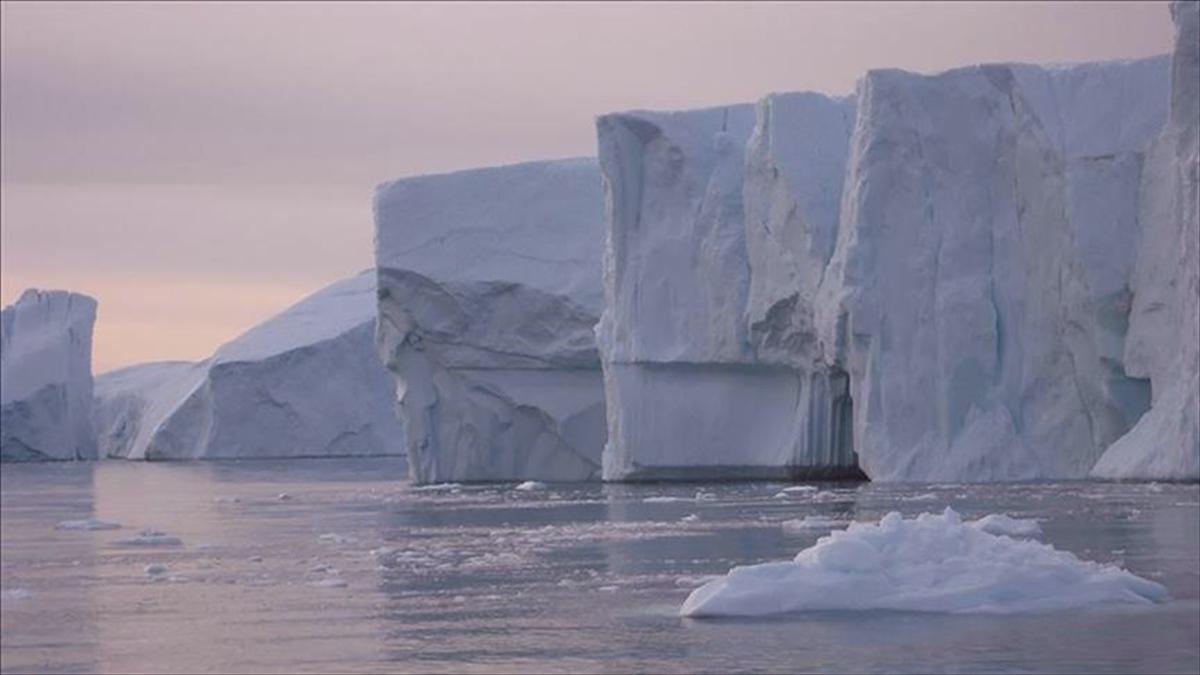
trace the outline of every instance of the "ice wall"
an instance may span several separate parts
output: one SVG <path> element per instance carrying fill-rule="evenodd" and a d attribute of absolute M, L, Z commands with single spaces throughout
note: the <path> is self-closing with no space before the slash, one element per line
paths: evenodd
<path fill-rule="evenodd" d="M 924 76 L 897 71 L 871 71 L 860 84 L 858 118 L 851 146 L 838 245 L 825 276 L 818 320 L 829 359 L 850 372 L 856 449 L 869 476 L 884 480 L 1001 480 L 1084 476 L 1106 447 L 1134 423 L 1149 404 L 1146 382 L 1126 374 L 1123 356 L 1134 245 L 1138 238 L 1137 195 L 1144 146 L 1166 118 L 1166 60 L 1154 59 L 1063 67 L 989 65 Z"/>
<path fill-rule="evenodd" d="M 671 113 L 633 112 L 602 116 L 597 122 L 600 160 L 605 180 L 608 229 L 605 264 L 606 309 L 597 332 L 605 367 L 609 436 L 602 469 L 605 480 L 834 476 L 857 473 L 848 432 L 845 376 L 814 364 L 811 301 L 833 246 L 853 101 L 812 94 L 771 95 L 758 104 Z"/>
<path fill-rule="evenodd" d="M 91 372 L 92 331 L 96 316 L 97 301 L 84 295 L 62 291 L 40 291 L 31 289 L 24 292 L 17 302 L 0 312 L 0 460 L 12 461 L 91 459 L 97 456 L 91 418 L 93 380 Z"/>
<path fill-rule="evenodd" d="M 394 375 L 397 407 L 405 423 L 410 476 L 419 483 L 483 480 L 585 480 L 597 477 L 605 435 L 603 384 L 593 330 L 603 301 L 600 283 L 601 205 L 599 173 L 594 159 L 575 159 L 532 163 L 397 180 L 378 187 L 375 202 L 376 246 L 379 291 L 377 344 L 380 357 Z"/>
<path fill-rule="evenodd" d="M 375 358 L 373 338 L 375 319 L 375 273 L 371 271 L 326 287 L 219 348 L 211 358 L 199 363 L 178 362 L 142 364 L 104 374 L 96 379 L 96 418 L 101 452 L 107 456 L 149 460 L 403 455 L 403 429 L 393 412 L 391 379 Z"/>
<path fill-rule="evenodd" d="M 1151 378 L 1154 404 L 1131 431 L 1111 446 L 1092 470 L 1093 476 L 1111 478 L 1200 479 L 1200 262 L 1200 187 L 1200 2 L 1176 2 L 1171 9 L 1176 31 L 1171 66 L 1171 86 L 1167 124 L 1148 149 L 1141 183 L 1140 220 L 1142 227 L 1136 267 L 1130 281 L 1134 297 L 1124 352 L 1126 367 L 1134 376 Z"/>
<path fill-rule="evenodd" d="M 745 105 L 675 113 L 632 112 L 601 116 L 597 124 L 608 221 L 605 266 L 607 305 L 598 332 L 608 395 L 609 441 L 604 457 L 605 479 L 849 475 L 859 466 L 875 480 L 1005 480 L 1085 476 L 1106 448 L 1135 424 L 1150 404 L 1149 367 L 1126 364 L 1141 357 L 1125 345 L 1138 243 L 1143 237 L 1144 149 L 1167 119 L 1167 58 L 1067 66 L 985 65 L 930 75 L 874 70 L 861 81 L 855 97 L 835 98 L 809 93 L 768 95 L 754 110 Z M 1176 224 L 1164 250 L 1187 253 Z M 1147 274 L 1194 268 L 1168 261 Z M 1175 289 L 1181 283 L 1140 282 Z"/>

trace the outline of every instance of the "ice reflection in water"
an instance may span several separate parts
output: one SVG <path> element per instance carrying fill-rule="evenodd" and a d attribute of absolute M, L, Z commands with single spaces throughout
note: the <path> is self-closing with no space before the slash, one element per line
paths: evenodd
<path fill-rule="evenodd" d="M 183 672 L 188 671 L 502 671 L 617 672 L 846 671 L 860 672 L 1076 670 L 1094 672 L 1196 671 L 1200 666 L 1196 643 L 1200 622 L 1200 493 L 1196 485 L 1032 484 L 1007 486 L 822 484 L 819 490 L 783 493 L 779 483 L 647 485 L 553 485 L 529 493 L 506 486 L 464 486 L 415 491 L 404 482 L 401 462 L 366 459 L 343 461 L 5 466 L 3 471 L 2 666 L 5 671 Z M 1091 560 L 1115 562 L 1167 586 L 1176 601 L 1153 609 L 1098 610 L 1050 616 L 978 617 L 875 613 L 826 613 L 758 621 L 687 621 L 674 615 L 689 590 L 732 566 L 789 558 L 825 533 L 821 527 L 784 528 L 784 521 L 820 516 L 834 521 L 875 520 L 893 508 L 909 515 L 949 505 L 968 518 L 996 511 L 1041 520 L 1043 540 Z M 112 542 L 154 528 L 181 539 L 183 546 L 121 547 Z M 55 531 L 56 522 L 91 517 L 120 522 L 122 530 Z M 147 575 L 151 564 L 166 565 L 166 573 Z"/>

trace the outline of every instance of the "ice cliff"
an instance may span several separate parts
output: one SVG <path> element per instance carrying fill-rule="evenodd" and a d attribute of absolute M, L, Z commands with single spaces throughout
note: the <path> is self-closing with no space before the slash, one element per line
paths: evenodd
<path fill-rule="evenodd" d="M 410 474 L 416 483 L 482 480 L 584 480 L 598 477 L 605 432 L 605 407 L 600 363 L 593 331 L 602 303 L 600 264 L 602 228 L 599 172 L 593 159 L 530 163 L 397 180 L 378 187 L 375 200 L 379 356 L 395 377 L 395 396 L 405 427 Z"/>
<path fill-rule="evenodd" d="M 91 419 L 93 381 L 91 370 L 92 331 L 96 316 L 97 302 L 84 295 L 62 291 L 40 291 L 31 289 L 24 292 L 17 302 L 0 312 L 0 460 L 9 461 L 91 459 L 96 457 L 96 446 Z"/>
<path fill-rule="evenodd" d="M 373 338 L 375 321 L 375 275 L 373 271 L 330 285 L 219 348 L 211 358 L 201 362 L 151 363 L 120 369 L 97 377 L 95 387 L 97 428 L 101 453 L 107 456 L 150 460 L 189 459 L 307 457 L 403 454 L 403 429 L 393 412 L 391 379 L 375 358 Z"/>
<path fill-rule="evenodd" d="M 1200 250 L 1200 44 L 1200 2 L 1176 2 L 1171 9 L 1176 31 L 1171 68 L 1171 92 L 1167 124 L 1147 151 L 1142 178 L 1139 216 L 1142 228 L 1136 265 L 1130 281 L 1133 299 L 1124 354 L 1126 369 L 1136 376 L 1151 379 L 1153 405 L 1132 430 L 1111 446 L 1092 470 L 1093 476 L 1109 478 L 1151 478 L 1200 479 Z"/>
<path fill-rule="evenodd" d="M 1164 58 L 1070 66 L 985 65 L 930 75 L 875 70 L 863 78 L 854 97 L 836 98 L 810 93 L 771 95 L 756 104 L 673 113 L 622 112 L 597 119 L 599 154 L 606 193 L 605 312 L 598 331 L 607 387 L 609 439 L 603 462 L 606 479 L 852 475 L 858 466 L 877 480 L 1003 480 L 1085 476 L 1107 448 L 1133 426 L 1149 406 L 1154 367 L 1173 377 L 1180 369 L 1139 353 L 1174 354 L 1173 345 L 1195 347 L 1195 312 L 1165 345 L 1138 339 L 1138 316 L 1165 304 L 1139 285 L 1172 292 L 1187 285 L 1173 276 L 1190 274 L 1194 284 L 1171 307 L 1195 307 L 1195 264 L 1152 257 L 1145 239 L 1164 242 L 1162 255 L 1195 255 L 1194 229 L 1187 243 L 1178 218 L 1157 224 L 1142 213 L 1157 164 L 1143 171 L 1145 149 L 1167 120 L 1168 61 Z M 1158 141 L 1149 161 L 1186 166 L 1179 139 Z M 1178 409 L 1187 393 L 1155 384 L 1155 401 Z M 1172 102 L 1172 117 L 1195 119 L 1194 85 L 1190 105 Z M 1131 302 L 1134 327 L 1127 347 Z"/>

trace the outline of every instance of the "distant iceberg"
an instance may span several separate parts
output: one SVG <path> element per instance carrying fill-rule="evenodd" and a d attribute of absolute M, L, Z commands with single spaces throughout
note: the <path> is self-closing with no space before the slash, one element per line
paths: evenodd
<path fill-rule="evenodd" d="M 92 336 L 97 307 L 96 301 L 88 296 L 64 291 L 42 291 L 30 289 L 24 292 L 15 304 L 0 311 L 0 459 L 7 461 L 94 459 L 97 453 L 91 415 L 93 384 L 91 369 Z"/>
<path fill-rule="evenodd" d="M 403 429 L 393 410 L 394 391 L 390 379 L 374 354 L 373 336 L 375 323 L 375 273 L 370 271 L 326 287 L 219 348 L 212 357 L 199 363 L 177 362 L 141 364 L 99 375 L 95 384 L 95 407 L 100 449 L 103 456 L 155 460 L 403 455 Z"/>
<path fill-rule="evenodd" d="M 877 524 L 857 523 L 822 538 L 791 561 L 739 567 L 693 591 L 679 612 L 686 617 L 763 616 L 795 612 L 834 610 L 889 610 L 922 612 L 1002 614 L 1055 611 L 1105 604 L 1146 605 L 1168 601 L 1166 588 L 1117 567 L 1085 561 L 1040 542 L 990 534 L 996 519 L 965 523 L 948 507 L 942 515 L 924 514 L 909 520 L 892 511 Z"/>

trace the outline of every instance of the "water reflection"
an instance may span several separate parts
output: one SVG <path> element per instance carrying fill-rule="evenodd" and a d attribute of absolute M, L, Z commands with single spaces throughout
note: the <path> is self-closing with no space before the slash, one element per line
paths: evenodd
<path fill-rule="evenodd" d="M 403 464 L 390 460 L 170 464 L 113 463 L 4 467 L 2 588 L 29 588 L 34 596 L 2 605 L 4 671 L 411 671 L 666 672 L 797 671 L 1195 671 L 1200 664 L 1194 640 L 1200 625 L 1200 490 L 1195 485 L 1045 484 L 1008 486 L 824 484 L 809 492 L 782 493 L 783 484 L 552 485 L 542 492 L 516 492 L 510 484 L 421 491 L 406 485 Z M 1055 616 L 984 617 L 873 613 L 821 613 L 758 621 L 690 621 L 675 616 L 680 601 L 704 578 L 738 565 L 790 558 L 828 529 L 780 527 L 784 521 L 816 515 L 838 521 L 875 520 L 894 508 L 910 515 L 948 506 L 970 517 L 997 511 L 1041 519 L 1046 541 L 1092 560 L 1119 562 L 1168 586 L 1177 602 L 1148 610 L 1090 611 Z M 113 543 L 145 526 L 181 537 L 182 547 L 127 548 Z M 54 522 L 90 516 L 122 522 L 126 528 L 112 532 L 54 531 Z M 150 562 L 167 565 L 166 581 L 153 581 L 143 570 Z"/>

